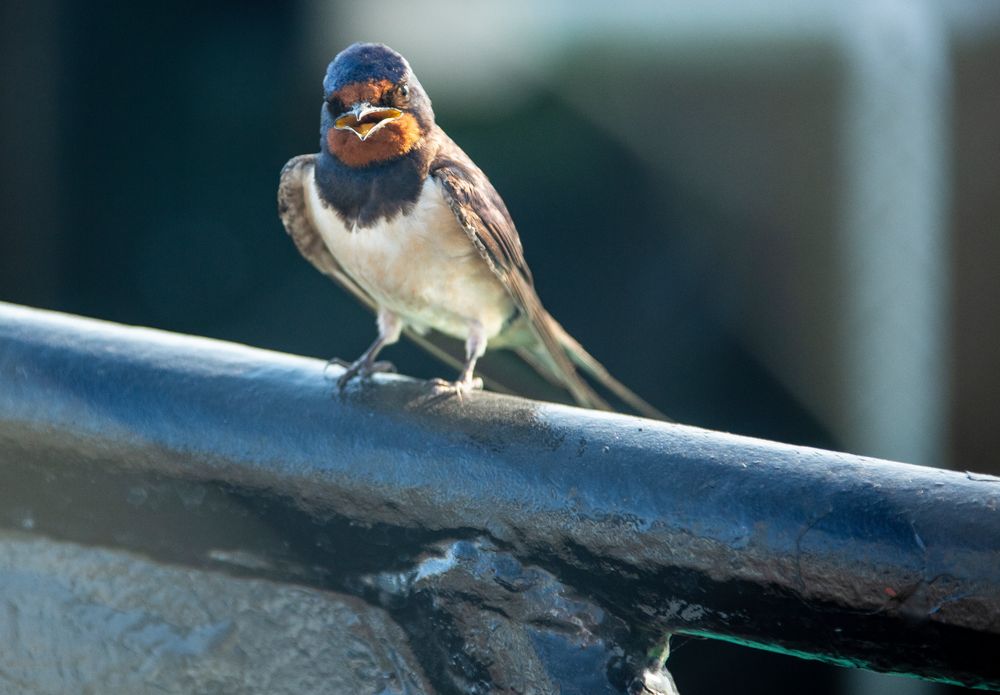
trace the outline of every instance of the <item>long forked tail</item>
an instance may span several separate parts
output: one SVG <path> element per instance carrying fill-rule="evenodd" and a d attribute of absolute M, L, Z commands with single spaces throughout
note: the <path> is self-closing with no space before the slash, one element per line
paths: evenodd
<path fill-rule="evenodd" d="M 586 374 L 607 389 L 630 408 L 643 416 L 661 420 L 671 420 L 666 415 L 646 401 L 611 375 L 601 363 L 589 353 L 570 335 L 560 326 L 560 340 L 573 363 Z"/>
<path fill-rule="evenodd" d="M 671 421 L 668 417 L 612 376 L 604 366 L 588 352 L 552 317 L 548 315 L 548 327 L 554 334 L 560 346 L 573 364 L 578 370 L 629 408 L 642 416 L 667 421 Z M 554 383 L 569 390 L 581 405 L 607 410 L 613 410 L 609 403 L 599 395 L 587 384 L 581 384 L 582 379 L 579 374 L 564 374 L 554 363 L 551 357 L 543 350 L 522 347 L 516 351 L 540 373 Z"/>
<path fill-rule="evenodd" d="M 489 350 L 477 366 L 477 372 L 492 390 L 548 400 L 564 401 L 569 398 L 581 406 L 610 411 L 617 409 L 593 387 L 598 387 L 618 404 L 643 416 L 666 421 L 671 420 L 616 379 L 545 311 L 541 308 L 536 316 L 540 322 L 533 327 L 524 316 L 510 334 L 519 336 L 503 346 L 509 349 Z M 463 367 L 464 349 L 462 342 L 433 331 L 423 335 L 406 329 L 407 336 L 437 358 L 457 369 Z M 552 350 L 560 351 L 559 360 L 551 355 Z"/>

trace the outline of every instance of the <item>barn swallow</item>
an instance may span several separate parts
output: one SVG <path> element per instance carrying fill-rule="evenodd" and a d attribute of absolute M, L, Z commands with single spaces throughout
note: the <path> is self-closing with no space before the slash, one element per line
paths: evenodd
<path fill-rule="evenodd" d="M 447 361 L 461 365 L 457 382 L 434 381 L 460 394 L 483 386 L 475 374 L 477 363 L 488 348 L 505 348 L 514 352 L 551 383 L 565 390 L 579 405 L 611 410 L 609 403 L 579 372 L 641 415 L 662 418 L 662 414 L 614 378 L 547 313 L 537 295 L 516 228 L 501 197 L 485 175 L 436 123 L 430 100 L 405 58 L 384 44 L 355 43 L 339 53 L 329 65 L 323 83 L 319 153 L 294 157 L 282 170 L 278 197 L 280 217 L 302 256 L 377 313 L 378 337 L 354 363 L 336 361 L 346 368 L 338 380 L 341 389 L 353 378 L 393 369 L 390 363 L 376 360 L 383 348 L 396 342 L 404 331 L 425 349 Z M 457 339 L 464 344 L 464 355 L 450 354 L 444 345 Z"/>

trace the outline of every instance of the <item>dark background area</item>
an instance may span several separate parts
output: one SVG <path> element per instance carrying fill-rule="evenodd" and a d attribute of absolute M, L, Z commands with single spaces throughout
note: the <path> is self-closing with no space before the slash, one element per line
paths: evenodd
<path fill-rule="evenodd" d="M 490 176 L 517 222 L 541 296 L 550 312 L 619 378 L 680 422 L 801 444 L 857 450 L 861 447 L 830 409 L 851 410 L 851 398 L 823 383 L 837 381 L 838 345 L 809 352 L 836 320 L 838 283 L 828 265 L 838 217 L 838 122 L 832 105 L 843 96 L 838 59 L 828 50 L 784 45 L 763 56 L 744 48 L 680 60 L 647 36 L 633 45 L 599 29 L 558 42 L 539 29 L 524 45 L 551 42 L 539 70 L 529 50 L 497 28 L 505 53 L 527 52 L 529 68 L 493 67 L 457 36 L 462 24 L 441 25 L 441 37 L 413 38 L 414 51 L 392 39 L 427 28 L 385 10 L 400 6 L 389 2 L 370 8 L 387 26 L 361 24 L 357 8 L 344 4 L 233 2 L 110 6 L 53 1 L 3 7 L 0 22 L 2 108 L 0 112 L 0 300 L 322 357 L 355 357 L 373 337 L 374 318 L 301 259 L 276 218 L 277 175 L 287 158 L 317 150 L 321 79 L 327 60 L 353 40 L 385 40 L 407 55 L 435 103 L 439 122 Z M 925 462 L 994 472 L 998 334 L 995 224 L 1000 98 L 995 78 L 1000 32 L 984 30 L 950 44 L 948 147 L 948 297 L 943 326 L 946 435 Z M 683 693 L 926 692 L 914 681 L 890 679 L 877 687 L 850 680 L 840 669 L 724 644 L 679 637 L 671 665 Z M 407 344 L 388 355 L 405 374 L 448 377 L 447 370 Z M 781 358 L 792 353 L 817 388 L 802 389 L 801 367 Z M 642 84 L 618 96 L 607 84 Z M 705 152 L 686 167 L 684 153 Z M 740 66 L 739 50 L 756 56 Z"/>

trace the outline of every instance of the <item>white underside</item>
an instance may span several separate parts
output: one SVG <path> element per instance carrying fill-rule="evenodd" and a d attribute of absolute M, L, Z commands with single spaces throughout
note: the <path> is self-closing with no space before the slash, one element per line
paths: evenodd
<path fill-rule="evenodd" d="M 431 328 L 464 340 L 479 325 L 488 340 L 498 334 L 514 310 L 514 305 L 506 290 L 481 257 L 449 208 L 436 181 L 429 176 L 413 209 L 407 214 L 363 228 L 349 229 L 335 212 L 321 204 L 311 171 L 307 183 L 311 213 L 321 236 L 338 262 L 356 283 L 372 296 L 380 309 L 388 309 L 419 331 Z"/>

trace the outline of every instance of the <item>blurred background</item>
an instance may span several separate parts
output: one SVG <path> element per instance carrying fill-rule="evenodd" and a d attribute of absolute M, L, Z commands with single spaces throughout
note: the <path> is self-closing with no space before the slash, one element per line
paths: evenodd
<path fill-rule="evenodd" d="M 406 0 L 102 4 L 41 0 L 0 6 L 0 300 L 319 356 L 356 357 L 374 336 L 374 318 L 300 258 L 275 216 L 278 170 L 295 154 L 317 151 L 322 74 L 333 55 L 354 40 L 384 41 L 406 55 L 432 98 L 441 124 L 491 177 L 518 225 L 540 294 L 548 309 L 619 378 L 682 423 L 923 464 L 1000 473 L 1000 437 L 1000 233 L 1000 4 L 992 0 L 803 0 L 799 2 L 414 2 Z M 682 693 L 945 693 L 948 687 L 846 670 L 708 641 L 677 639 L 670 664 Z M 420 376 L 447 375 L 411 345 L 400 345 L 389 355 L 404 372 Z"/>

